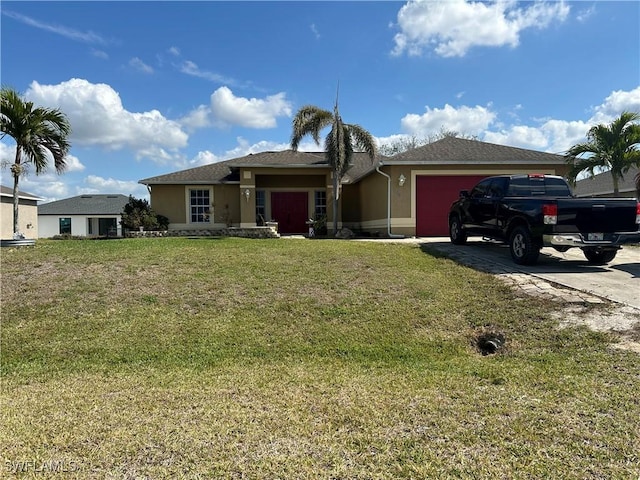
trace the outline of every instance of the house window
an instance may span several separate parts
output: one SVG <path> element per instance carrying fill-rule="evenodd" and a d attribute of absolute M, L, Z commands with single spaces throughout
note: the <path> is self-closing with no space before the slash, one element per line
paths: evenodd
<path fill-rule="evenodd" d="M 59 234 L 62 235 L 67 234 L 71 234 L 71 218 L 65 217 L 61 218 L 59 218 Z"/>
<path fill-rule="evenodd" d="M 210 197 L 210 189 L 190 189 L 190 219 L 191 223 L 209 223 L 211 214 L 210 209 L 211 202 Z"/>
<path fill-rule="evenodd" d="M 327 205 L 326 198 L 326 191 L 315 191 L 315 207 L 314 212 L 316 220 L 320 219 L 324 217 L 326 218 L 327 211 L 326 206 Z"/>
<path fill-rule="evenodd" d="M 256 203 L 256 225 L 261 226 L 265 225 L 266 219 L 266 213 L 265 194 L 265 190 L 256 190 L 255 195 L 256 195 L 255 199 Z"/>

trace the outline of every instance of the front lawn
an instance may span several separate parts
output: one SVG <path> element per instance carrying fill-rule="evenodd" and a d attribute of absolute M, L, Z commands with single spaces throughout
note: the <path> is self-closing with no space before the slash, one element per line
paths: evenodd
<path fill-rule="evenodd" d="M 323 478 L 604 478 L 637 479 L 640 475 L 640 359 L 636 353 L 609 348 L 610 337 L 580 328 L 559 330 L 551 314 L 559 305 L 519 296 L 491 276 L 427 254 L 418 245 L 322 240 L 169 239 L 38 241 L 35 247 L 2 251 L 1 405 L 0 446 L 3 474 L 43 478 Z M 499 354 L 482 356 L 474 340 L 487 329 L 505 334 L 506 344 Z"/>

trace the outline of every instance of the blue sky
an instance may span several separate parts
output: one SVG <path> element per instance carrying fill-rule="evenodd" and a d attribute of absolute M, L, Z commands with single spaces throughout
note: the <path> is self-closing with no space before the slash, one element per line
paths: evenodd
<path fill-rule="evenodd" d="M 624 110 L 640 111 L 640 1 L 608 2 L 599 1 L 479 2 L 448 0 L 440 2 L 49 2 L 1 1 L 1 81 L 38 105 L 63 109 L 73 128 L 67 173 L 29 174 L 21 180 L 21 189 L 49 201 L 87 193 L 120 193 L 148 198 L 145 187 L 137 183 L 140 179 L 257 152 L 288 148 L 292 117 L 301 106 L 311 104 L 331 110 L 339 83 L 339 107 L 345 122 L 362 124 L 382 145 L 406 135 L 424 139 L 446 129 L 495 143 L 557 153 L 582 140 L 591 125 L 610 121 Z M 7 137 L 0 144 L 3 185 L 12 185 L 6 163 L 12 160 L 16 148 Z M 301 149 L 321 150 L 310 139 Z"/>

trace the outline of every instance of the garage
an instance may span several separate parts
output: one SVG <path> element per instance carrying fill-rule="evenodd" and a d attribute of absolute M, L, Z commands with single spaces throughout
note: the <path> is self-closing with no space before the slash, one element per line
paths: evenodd
<path fill-rule="evenodd" d="M 488 175 L 418 175 L 416 179 L 416 236 L 448 236 L 448 214 L 450 206 L 459 196 L 460 190 L 470 190 L 479 181 Z"/>

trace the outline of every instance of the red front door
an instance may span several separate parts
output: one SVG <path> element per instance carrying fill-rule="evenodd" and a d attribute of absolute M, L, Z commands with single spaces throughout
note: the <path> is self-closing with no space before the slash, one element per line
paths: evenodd
<path fill-rule="evenodd" d="M 428 176 L 424 175 L 416 177 L 416 236 L 448 236 L 448 214 L 450 206 L 459 196 L 459 191 L 465 189 L 470 190 L 479 181 L 489 175 L 462 175 Z"/>
<path fill-rule="evenodd" d="M 303 234 L 308 232 L 308 227 L 305 222 L 308 221 L 308 196 L 307 192 L 271 192 L 271 215 L 274 220 L 278 222 L 278 232 L 284 234 Z"/>

